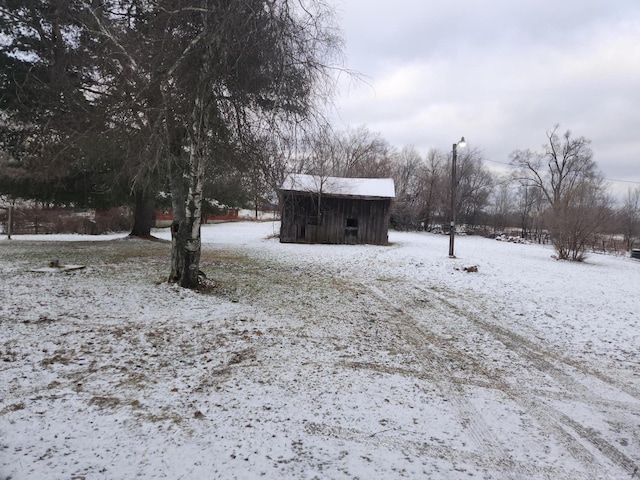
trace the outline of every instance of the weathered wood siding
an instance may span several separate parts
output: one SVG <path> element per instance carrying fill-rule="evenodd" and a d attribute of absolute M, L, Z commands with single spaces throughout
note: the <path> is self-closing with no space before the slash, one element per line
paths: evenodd
<path fill-rule="evenodd" d="M 282 218 L 280 236 L 280 241 L 284 243 L 319 243 L 342 244 L 369 244 L 386 245 L 388 241 L 388 234 L 391 199 L 370 199 L 343 197 L 337 197 L 326 195 L 321 196 L 295 192 L 283 192 Z M 318 203 L 320 207 L 320 215 L 318 211 Z"/>

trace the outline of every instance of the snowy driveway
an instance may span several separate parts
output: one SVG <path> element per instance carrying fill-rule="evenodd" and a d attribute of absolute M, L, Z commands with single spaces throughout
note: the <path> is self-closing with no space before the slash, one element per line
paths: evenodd
<path fill-rule="evenodd" d="M 54 244 L 53 250 L 89 264 L 86 270 L 64 275 L 46 275 L 24 272 L 51 253 L 44 242 L 0 242 L 2 291 L 0 354 L 0 479 L 53 478 L 109 479 L 114 478 L 335 478 L 632 479 L 640 462 L 640 336 L 638 328 L 640 261 L 593 254 L 585 265 L 552 261 L 552 250 L 534 245 L 507 244 L 474 237 L 459 237 L 456 260 L 448 259 L 448 238 L 429 234 L 391 233 L 391 246 L 284 245 L 269 237 L 278 227 L 273 223 L 206 226 L 202 267 L 216 286 L 204 294 L 183 291 L 160 282 L 166 268 L 168 245 L 126 241 L 104 242 L 93 248 L 79 243 Z M 477 265 L 474 274 L 463 270 Z M 38 259 L 29 253 L 41 249 Z"/>

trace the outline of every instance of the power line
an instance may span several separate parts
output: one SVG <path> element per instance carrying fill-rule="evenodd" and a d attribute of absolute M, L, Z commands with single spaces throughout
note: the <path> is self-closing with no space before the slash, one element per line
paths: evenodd
<path fill-rule="evenodd" d="M 511 164 L 506 162 L 502 162 L 493 160 L 484 160 L 489 162 L 501 164 L 516 168 L 515 166 Z"/>
<path fill-rule="evenodd" d="M 640 185 L 640 182 L 638 181 L 622 180 L 618 179 L 604 178 L 604 180 L 612 182 L 616 182 Z M 505 165 L 512 168 L 519 168 L 516 166 L 506 162 L 502 162 L 494 160 L 485 160 L 485 161 L 498 164 Z"/>
<path fill-rule="evenodd" d="M 617 179 L 613 179 L 605 178 L 605 180 L 613 182 L 620 182 L 625 183 L 636 184 L 640 185 L 640 182 L 636 181 L 622 180 Z"/>

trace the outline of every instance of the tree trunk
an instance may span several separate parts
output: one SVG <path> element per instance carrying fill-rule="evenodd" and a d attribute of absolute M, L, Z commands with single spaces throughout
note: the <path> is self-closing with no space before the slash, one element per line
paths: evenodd
<path fill-rule="evenodd" d="M 185 203 L 182 171 L 172 172 L 171 184 L 172 192 L 172 200 L 174 211 L 174 219 L 172 225 L 172 266 L 169 281 L 178 284 L 182 287 L 194 289 L 199 285 L 199 266 L 201 254 L 201 241 L 202 195 L 204 180 L 204 160 L 198 148 L 192 144 L 188 166 L 189 180 L 189 188 Z"/>
<path fill-rule="evenodd" d="M 185 197 L 183 179 L 183 169 L 177 163 L 177 159 L 173 158 L 170 175 L 170 183 L 173 213 L 173 219 L 171 227 L 172 244 L 171 261 L 171 270 L 168 281 L 171 283 L 176 283 L 180 284 L 184 269 L 185 257 L 181 254 L 185 249 L 187 236 Z"/>
<path fill-rule="evenodd" d="M 134 236 L 143 238 L 147 238 L 151 236 L 151 230 L 155 224 L 154 215 L 154 199 L 147 191 L 140 189 L 136 191 L 135 197 L 134 218 L 134 222 L 130 236 Z"/>
<path fill-rule="evenodd" d="M 13 221 L 12 214 L 13 204 L 9 204 L 8 208 L 7 229 L 7 237 L 10 241 L 11 240 Z M 13 200 L 13 203 L 15 203 L 15 200 Z"/>

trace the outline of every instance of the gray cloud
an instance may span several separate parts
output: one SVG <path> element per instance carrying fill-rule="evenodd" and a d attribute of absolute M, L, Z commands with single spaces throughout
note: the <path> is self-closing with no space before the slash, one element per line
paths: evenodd
<path fill-rule="evenodd" d="M 521 148 L 538 148 L 545 141 L 545 131 L 557 123 L 578 135 L 590 138 L 598 164 L 608 178 L 640 182 L 640 113 L 640 4 L 635 0 L 620 0 L 615 2 L 567 0 L 563 2 L 544 0 L 532 2 L 458 0 L 446 2 L 411 0 L 344 0 L 337 7 L 345 37 L 348 66 L 369 78 L 369 84 L 352 85 L 344 80 L 338 102 L 338 117 L 345 126 L 365 124 L 396 146 L 413 145 L 424 153 L 430 148 L 448 149 L 462 135 L 482 150 L 488 160 L 506 162 L 511 151 Z"/>

